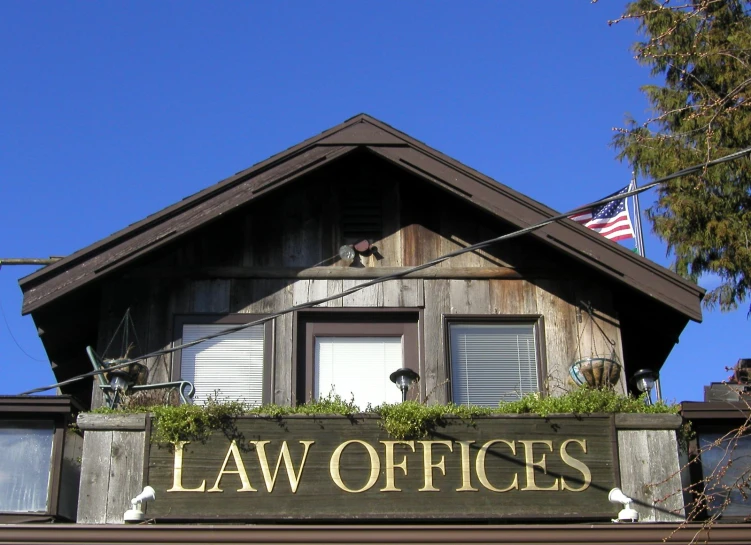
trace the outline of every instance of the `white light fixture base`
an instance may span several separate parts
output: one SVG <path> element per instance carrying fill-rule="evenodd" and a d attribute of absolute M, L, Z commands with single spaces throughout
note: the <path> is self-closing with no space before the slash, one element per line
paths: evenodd
<path fill-rule="evenodd" d="M 638 522 L 639 518 L 638 512 L 635 509 L 628 507 L 623 508 L 618 514 L 618 519 L 614 520 L 614 522 Z"/>
<path fill-rule="evenodd" d="M 124 513 L 124 523 L 138 523 L 146 520 L 145 514 L 142 510 L 142 502 L 153 501 L 155 500 L 155 492 L 153 488 L 147 485 L 140 494 L 131 500 L 131 508 Z"/>
<path fill-rule="evenodd" d="M 143 522 L 146 518 L 144 512 L 137 508 L 127 510 L 124 514 L 124 523 L 132 523 Z"/>

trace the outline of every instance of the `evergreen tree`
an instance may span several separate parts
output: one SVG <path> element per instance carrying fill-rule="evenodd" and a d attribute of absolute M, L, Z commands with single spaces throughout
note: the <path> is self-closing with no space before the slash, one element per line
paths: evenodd
<path fill-rule="evenodd" d="M 627 118 L 627 126 L 615 135 L 613 142 L 620 159 L 629 161 L 639 174 L 647 177 L 659 178 L 691 165 L 702 163 L 751 146 L 751 0 L 637 0 L 629 3 L 623 16 L 612 23 L 635 20 L 644 39 L 633 46 L 637 61 L 649 67 L 652 74 L 665 82 L 661 85 L 647 85 L 642 88 L 650 104 L 653 116 L 642 123 Z M 722 310 L 734 309 L 751 294 L 751 159 L 747 157 L 705 169 L 701 174 L 680 178 L 660 187 L 656 204 L 647 211 L 655 232 L 667 242 L 669 251 L 675 256 L 674 266 L 677 272 L 696 281 L 702 274 L 713 273 L 723 279 L 720 287 L 710 292 L 705 301 L 710 307 L 718 303 Z"/>

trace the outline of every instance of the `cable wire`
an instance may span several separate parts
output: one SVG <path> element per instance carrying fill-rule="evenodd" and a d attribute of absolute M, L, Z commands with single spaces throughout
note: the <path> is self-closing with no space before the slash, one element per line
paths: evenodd
<path fill-rule="evenodd" d="M 254 321 L 230 327 L 221 331 L 186 343 L 156 351 L 128 360 L 106 368 L 85 373 L 55 384 L 26 391 L 18 395 L 29 395 L 66 385 L 94 376 L 129 366 L 140 361 L 172 353 L 215 338 L 256 326 L 290 313 L 309 308 L 352 294 L 371 286 L 391 280 L 399 279 L 414 273 L 431 267 L 449 259 L 468 252 L 479 250 L 503 241 L 522 236 L 553 223 L 598 206 L 635 195 L 656 187 L 676 178 L 692 174 L 712 166 L 738 159 L 751 153 L 751 146 L 718 159 L 686 168 L 629 191 L 604 198 L 566 212 L 555 215 L 533 225 L 456 250 L 427 262 L 401 271 L 373 279 L 338 293 L 323 298 L 292 306 Z"/>
<path fill-rule="evenodd" d="M 2 314 L 2 317 L 5 324 L 10 337 L 21 352 L 29 358 L 34 361 L 47 364 L 48 360 L 42 359 L 37 358 L 28 353 L 21 345 L 16 338 L 12 330 L 8 321 L 1 302 L 0 303 L 0 314 Z"/>

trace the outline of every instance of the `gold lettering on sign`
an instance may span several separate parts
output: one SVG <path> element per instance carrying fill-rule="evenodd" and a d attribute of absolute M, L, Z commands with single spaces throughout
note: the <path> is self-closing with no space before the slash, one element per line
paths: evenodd
<path fill-rule="evenodd" d="M 167 492 L 205 492 L 206 481 L 204 479 L 200 486 L 192 489 L 187 489 L 182 486 L 183 456 L 184 446 L 190 442 L 188 441 L 179 441 L 174 444 L 175 453 L 174 451 L 173 482 L 173 486 Z"/>
<path fill-rule="evenodd" d="M 247 475 L 240 453 L 235 440 L 233 440 L 230 445 L 222 466 L 213 487 L 206 492 L 223 492 L 219 487 L 222 477 L 226 474 L 237 474 L 240 478 L 242 486 L 237 492 L 256 492 L 257 490 L 252 487 Z M 230 457 L 230 454 L 232 456 L 237 469 L 236 471 L 229 470 L 225 470 Z"/>
<path fill-rule="evenodd" d="M 399 444 L 407 445 L 414 453 L 415 449 L 415 445 L 414 441 L 380 441 L 385 447 L 385 464 L 386 486 L 379 491 L 401 491 L 401 489 L 395 487 L 395 468 L 400 468 L 406 477 L 408 471 L 407 468 L 407 457 L 405 455 L 401 462 L 397 464 L 394 461 L 394 445 Z"/>
<path fill-rule="evenodd" d="M 369 444 L 360 440 L 349 440 L 339 445 L 333 453 L 330 462 L 330 474 L 335 484 L 341 489 L 347 492 L 354 493 L 361 493 L 371 488 L 377 481 L 380 471 L 380 461 L 376 450 Z M 343 483 L 340 473 L 340 460 L 342 453 L 347 446 L 354 443 L 358 443 L 365 447 L 370 457 L 370 475 L 368 481 L 361 489 L 355 490 L 349 488 Z"/>
<path fill-rule="evenodd" d="M 272 492 L 274 487 L 280 466 L 283 459 L 286 471 L 291 487 L 292 493 L 296 493 L 301 478 L 310 446 L 316 441 L 299 441 L 304 447 L 304 451 L 299 471 L 295 474 L 292 460 L 286 440 L 283 442 L 273 476 L 271 474 L 265 450 L 265 445 L 271 441 L 266 440 L 264 441 L 250 441 L 250 443 L 255 445 L 262 472 L 268 492 Z"/>
<path fill-rule="evenodd" d="M 424 486 L 417 491 L 439 491 L 439 489 L 433 486 L 433 468 L 437 468 L 441 470 L 442 473 L 445 477 L 445 460 L 444 456 L 441 456 L 439 462 L 433 464 L 432 453 L 432 445 L 443 445 L 449 448 L 449 452 L 453 452 L 453 447 L 451 441 L 445 440 L 440 440 L 436 441 L 418 441 L 423 445 L 424 465 Z"/>
<path fill-rule="evenodd" d="M 474 441 L 456 441 L 456 443 L 460 445 L 461 451 L 462 483 L 462 487 L 455 490 L 457 491 L 478 491 L 478 489 L 472 487 L 471 482 L 470 455 L 470 444 L 474 444 Z"/>
<path fill-rule="evenodd" d="M 546 454 L 543 454 L 540 460 L 535 463 L 533 449 L 535 444 L 539 444 L 547 446 L 552 451 L 552 440 L 520 440 L 519 442 L 523 444 L 525 449 L 525 458 L 527 485 L 520 490 L 525 491 L 542 491 L 557 490 L 558 486 L 558 479 L 556 478 L 551 486 L 544 488 L 537 486 L 535 479 L 534 467 L 540 467 L 546 475 L 547 474 L 546 463 Z"/>
<path fill-rule="evenodd" d="M 495 492 L 507 492 L 514 489 L 518 489 L 518 474 L 514 473 L 514 478 L 512 482 L 508 487 L 501 489 L 492 486 L 488 479 L 487 479 L 485 467 L 485 460 L 488 449 L 495 443 L 503 443 L 509 447 L 513 455 L 516 455 L 515 442 L 498 439 L 489 441 L 482 446 L 479 451 L 476 460 L 476 470 L 480 483 L 488 489 Z"/>
<path fill-rule="evenodd" d="M 582 452 L 586 454 L 587 450 L 586 440 L 568 439 L 561 444 L 560 451 L 561 460 L 566 464 L 582 473 L 583 479 L 583 485 L 578 488 L 573 488 L 567 484 L 563 476 L 561 478 L 561 490 L 569 490 L 575 492 L 580 492 L 585 490 L 590 486 L 592 479 L 591 472 L 587 465 L 577 459 L 572 457 L 566 450 L 569 443 L 576 443 L 582 448 Z"/>

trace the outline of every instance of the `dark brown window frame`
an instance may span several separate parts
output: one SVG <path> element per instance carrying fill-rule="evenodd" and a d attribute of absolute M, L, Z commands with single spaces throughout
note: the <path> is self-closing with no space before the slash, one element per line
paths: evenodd
<path fill-rule="evenodd" d="M 51 422 L 54 431 L 50 464 L 50 474 L 48 484 L 48 500 L 47 511 L 42 513 L 36 512 L 27 513 L 23 512 L 0 512 L 0 524 L 9 524 L 25 522 L 43 522 L 51 518 L 66 520 L 60 513 L 60 505 L 63 482 L 63 459 L 65 448 L 66 433 L 70 424 L 75 421 L 75 416 L 82 408 L 78 402 L 68 396 L 31 396 L 27 397 L 5 396 L 0 396 L 0 418 L 5 421 L 37 422 L 42 421 Z"/>
<path fill-rule="evenodd" d="M 443 314 L 444 349 L 444 359 L 445 375 L 447 379 L 446 386 L 446 398 L 449 402 L 453 401 L 452 382 L 452 372 L 450 333 L 450 327 L 451 323 L 475 324 L 489 323 L 504 324 L 529 324 L 534 325 L 536 348 L 539 393 L 544 396 L 548 394 L 546 385 L 547 369 L 544 327 L 544 316 L 540 314 L 509 315 L 503 314 L 496 315 L 480 314 Z"/>
<path fill-rule="evenodd" d="M 293 403 L 311 401 L 315 382 L 314 372 L 315 364 L 315 347 L 314 340 L 315 336 L 358 337 L 392 337 L 401 336 L 404 358 L 403 365 L 417 372 L 421 378 L 425 376 L 423 336 L 423 310 L 416 308 L 369 308 L 350 307 L 346 308 L 316 308 L 295 312 L 293 335 L 295 342 L 293 350 L 296 355 L 296 363 L 293 367 Z M 419 381 L 418 398 L 421 402 L 425 396 L 424 379 Z"/>
<path fill-rule="evenodd" d="M 688 455 L 691 462 L 688 467 L 691 483 L 697 487 L 697 492 L 704 492 L 704 475 L 701 461 L 700 444 L 700 435 L 707 433 L 728 433 L 739 428 L 745 424 L 750 412 L 747 403 L 740 401 L 735 402 L 682 402 L 681 407 L 681 414 L 685 421 L 690 421 L 693 435 L 688 442 Z M 717 518 L 725 523 L 731 522 L 746 522 L 747 516 L 742 515 L 730 515 L 722 514 Z M 707 505 L 701 505 L 697 520 L 707 520 L 709 516 Z M 683 492 L 690 497 L 685 502 L 695 501 L 697 497 L 689 492 Z"/>
<path fill-rule="evenodd" d="M 268 316 L 260 314 L 233 314 L 199 313 L 197 314 L 187 314 L 175 315 L 174 319 L 173 340 L 175 346 L 182 344 L 183 330 L 183 325 L 203 325 L 207 324 L 226 325 L 239 325 L 249 323 Z M 262 403 L 270 403 L 273 399 L 274 353 L 273 355 L 274 320 L 269 320 L 263 324 L 264 328 L 264 339 Z M 173 356 L 171 380 L 175 381 L 182 380 L 181 372 L 182 356 L 182 350 L 176 350 Z"/>

